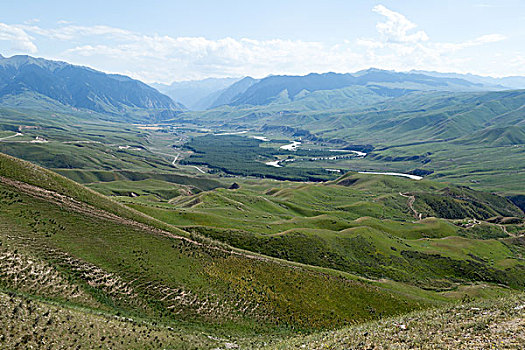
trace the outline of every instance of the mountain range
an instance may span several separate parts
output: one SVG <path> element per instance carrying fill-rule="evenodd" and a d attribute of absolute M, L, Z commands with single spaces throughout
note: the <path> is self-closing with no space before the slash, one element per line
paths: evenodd
<path fill-rule="evenodd" d="M 325 73 L 321 74 L 312 73 L 305 76 L 270 76 L 259 81 L 251 86 L 228 103 L 233 106 L 246 105 L 265 105 L 280 99 L 287 101 L 293 101 L 307 96 L 313 92 L 324 90 L 336 90 L 351 87 L 367 87 L 378 95 L 395 97 L 416 90 L 461 91 L 468 91 L 486 89 L 484 85 L 470 82 L 462 79 L 452 78 L 438 78 L 420 74 L 400 73 L 374 69 L 370 69 L 352 74 Z"/>
<path fill-rule="evenodd" d="M 416 91 L 439 91 L 456 92 L 495 91 L 521 87 L 525 87 L 525 80 L 520 77 L 510 77 L 500 79 L 470 75 L 437 73 L 433 72 L 414 71 L 403 73 L 372 68 L 358 72 L 342 74 L 329 72 L 321 74 L 313 73 L 303 76 L 271 76 L 261 79 L 246 77 L 221 90 L 216 91 L 205 98 L 205 103 L 201 103 L 198 109 L 211 109 L 222 106 L 240 106 L 255 105 L 285 104 L 304 105 L 309 109 L 332 108 L 342 108 L 359 105 L 364 105 L 394 97 L 398 97 Z M 193 89 L 201 83 L 205 84 L 208 80 L 191 82 L 191 88 L 178 90 L 183 95 L 189 92 L 194 93 Z M 182 83 L 177 83 L 179 87 L 183 87 Z"/>
<path fill-rule="evenodd" d="M 65 106 L 100 113 L 106 115 L 118 116 L 125 120 L 143 121 L 147 122 L 175 116 L 183 110 L 183 106 L 174 102 L 172 99 L 140 81 L 122 75 L 108 74 L 85 67 L 65 63 L 27 56 L 14 56 L 9 58 L 0 58 L 0 105 L 11 107 L 22 107 L 26 106 L 41 107 L 51 104 L 55 106 Z"/>
<path fill-rule="evenodd" d="M 286 109 L 305 110 L 343 109 L 368 106 L 419 91 L 444 92 L 462 92 L 495 91 L 521 87 L 525 87 L 525 77 L 492 78 L 465 74 L 451 74 L 421 71 L 397 72 L 372 68 L 354 73 L 313 73 L 303 76 L 270 76 L 260 79 L 250 78 L 212 78 L 196 81 L 176 82 L 169 85 L 156 84 L 152 87 L 126 76 L 115 74 L 108 74 L 85 67 L 28 56 L 15 56 L 8 58 L 1 56 L 0 61 L 0 105 L 6 107 L 48 109 L 67 108 L 80 109 L 127 121 L 151 122 L 175 117 L 188 108 L 192 110 L 204 110 L 227 106 L 235 108 L 246 106 L 281 106 Z"/>
<path fill-rule="evenodd" d="M 432 71 L 416 70 L 412 70 L 411 73 L 417 73 L 436 77 L 440 77 L 455 78 L 464 79 L 470 81 L 474 83 L 479 83 L 487 85 L 498 86 L 507 89 L 525 89 L 525 77 L 521 76 L 511 76 L 498 78 L 487 76 L 482 76 L 471 74 L 445 73 L 436 72 Z"/>

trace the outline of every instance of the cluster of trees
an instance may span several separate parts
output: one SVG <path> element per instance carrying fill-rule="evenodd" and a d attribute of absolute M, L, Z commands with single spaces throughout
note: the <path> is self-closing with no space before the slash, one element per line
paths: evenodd
<path fill-rule="evenodd" d="M 245 137 L 233 135 L 205 135 L 194 139 L 185 145 L 195 153 L 180 164 L 205 165 L 213 169 L 217 169 L 229 174 L 245 176 L 252 176 L 270 178 L 281 180 L 306 181 L 322 181 L 333 178 L 334 175 L 323 169 L 307 168 L 283 167 L 278 168 L 267 166 L 264 162 L 273 159 L 277 155 L 291 154 L 289 151 L 283 151 L 259 146 L 262 141 Z M 314 151 L 311 155 L 316 155 L 323 154 L 325 151 Z M 301 151 L 300 155 L 306 154 L 307 151 Z"/>

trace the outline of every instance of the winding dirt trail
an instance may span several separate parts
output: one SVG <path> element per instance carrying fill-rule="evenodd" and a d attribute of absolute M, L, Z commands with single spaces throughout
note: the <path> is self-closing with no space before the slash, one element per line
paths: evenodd
<path fill-rule="evenodd" d="M 176 167 L 176 163 L 180 155 L 180 153 L 178 153 L 174 156 L 174 160 L 172 161 L 172 165 Z"/>
<path fill-rule="evenodd" d="M 16 132 L 16 134 L 1 138 L 0 137 L 0 141 L 2 141 L 12 138 L 19 136 L 23 136 L 23 134 L 18 132 L 17 134 Z"/>
<path fill-rule="evenodd" d="M 200 173 L 205 174 L 207 173 L 200 168 L 196 166 L 191 166 L 196 169 L 197 169 Z"/>
<path fill-rule="evenodd" d="M 419 220 L 423 219 L 422 218 L 422 214 L 417 212 L 413 206 L 413 205 L 415 201 L 415 197 L 414 195 L 404 194 L 401 192 L 399 192 L 399 196 L 400 195 L 403 197 L 408 198 L 407 204 L 409 208 L 412 212 L 415 218 Z"/>
<path fill-rule="evenodd" d="M 511 237 L 518 237 L 513 233 L 508 232 L 507 228 L 502 224 L 497 225 L 502 229 L 504 233 Z"/>

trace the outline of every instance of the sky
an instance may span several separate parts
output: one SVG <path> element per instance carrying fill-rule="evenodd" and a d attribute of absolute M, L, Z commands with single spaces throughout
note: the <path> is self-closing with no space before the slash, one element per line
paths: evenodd
<path fill-rule="evenodd" d="M 496 76 L 525 75 L 525 0 L 381 0 L 271 0 L 259 1 L 215 0 L 167 1 L 103 0 L 78 1 L 46 0 L 0 0 L 0 54 L 6 57 L 19 54 L 25 54 L 87 66 L 110 73 L 125 74 L 148 83 L 203 79 L 209 77 L 235 77 L 250 76 L 259 78 L 272 74 L 304 75 L 313 72 L 353 72 L 372 67 L 397 71 L 426 70 Z"/>

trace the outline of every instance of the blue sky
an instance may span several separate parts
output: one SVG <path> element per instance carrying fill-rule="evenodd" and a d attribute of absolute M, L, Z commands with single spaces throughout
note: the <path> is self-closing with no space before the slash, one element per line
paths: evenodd
<path fill-rule="evenodd" d="M 108 72 L 121 73 L 149 82 L 168 82 L 209 77 L 246 76 L 262 77 L 271 74 L 306 74 L 310 72 L 350 72 L 371 67 L 402 71 L 417 69 L 499 76 L 525 75 L 525 0 L 420 0 L 386 1 L 350 0 L 298 1 L 294 0 L 238 1 L 234 0 L 218 1 L 195 0 L 191 1 L 99 1 L 40 1 L 18 0 L 0 2 L 0 55 L 26 54 L 84 65 Z"/>

